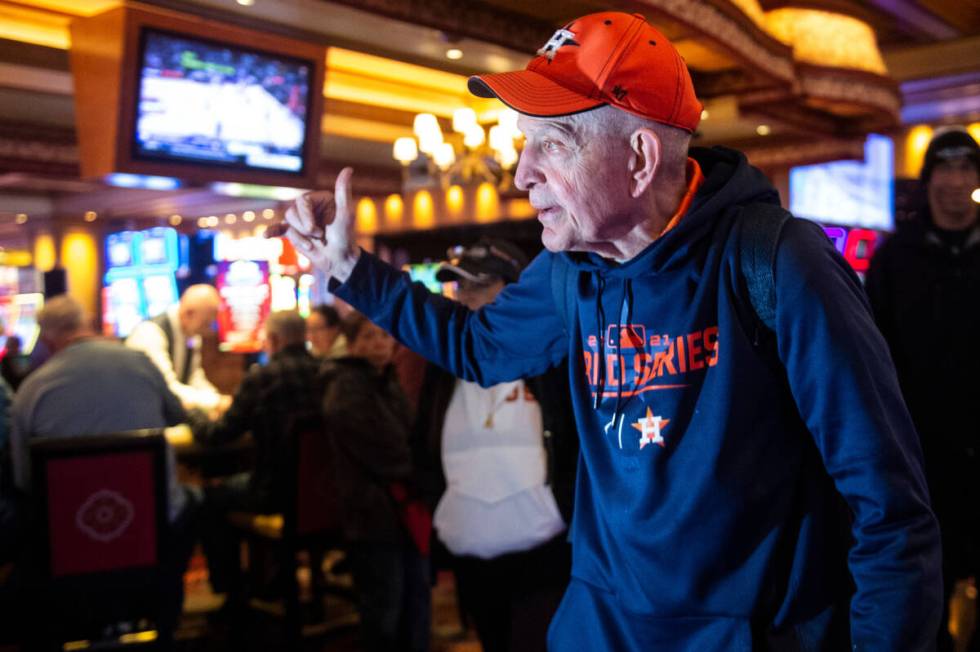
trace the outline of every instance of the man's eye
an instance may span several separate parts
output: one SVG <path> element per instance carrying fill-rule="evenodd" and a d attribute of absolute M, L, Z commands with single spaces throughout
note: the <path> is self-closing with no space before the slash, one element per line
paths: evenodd
<path fill-rule="evenodd" d="M 558 142 L 551 140 L 545 140 L 542 142 L 542 146 L 545 151 L 553 152 L 558 150 L 560 148 L 560 144 Z"/>

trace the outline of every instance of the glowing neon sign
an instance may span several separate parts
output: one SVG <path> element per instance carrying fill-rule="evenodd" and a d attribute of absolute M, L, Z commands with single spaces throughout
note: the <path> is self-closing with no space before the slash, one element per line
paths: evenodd
<path fill-rule="evenodd" d="M 833 243 L 838 252 L 843 256 L 855 271 L 861 274 L 866 272 L 871 258 L 878 244 L 881 234 L 875 230 L 861 228 L 849 229 L 838 226 L 823 226 L 824 231 Z"/>

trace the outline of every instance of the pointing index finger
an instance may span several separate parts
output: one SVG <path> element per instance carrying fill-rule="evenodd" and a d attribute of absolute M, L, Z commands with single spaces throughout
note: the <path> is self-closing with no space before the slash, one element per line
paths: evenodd
<path fill-rule="evenodd" d="M 343 216 L 343 219 L 350 219 L 350 213 L 352 202 L 352 186 L 351 181 L 354 170 L 350 167 L 346 167 L 341 170 L 337 177 L 335 185 L 335 199 L 337 216 Z"/>

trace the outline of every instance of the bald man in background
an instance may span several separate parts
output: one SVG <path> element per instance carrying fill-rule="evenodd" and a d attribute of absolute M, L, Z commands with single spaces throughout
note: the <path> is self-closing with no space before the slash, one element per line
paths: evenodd
<path fill-rule="evenodd" d="M 198 284 L 187 287 L 178 304 L 170 306 L 165 312 L 137 325 L 126 340 L 126 346 L 146 353 L 162 373 L 170 390 L 177 396 L 186 409 L 198 408 L 208 412 L 222 412 L 230 405 L 231 397 L 221 394 L 208 380 L 201 365 L 201 337 L 211 331 L 220 306 L 220 299 L 217 291 L 212 285 Z"/>

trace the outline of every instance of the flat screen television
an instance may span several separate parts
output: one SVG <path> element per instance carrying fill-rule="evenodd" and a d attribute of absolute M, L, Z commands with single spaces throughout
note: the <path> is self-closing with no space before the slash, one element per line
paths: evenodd
<path fill-rule="evenodd" d="M 888 231 L 894 230 L 894 145 L 889 137 L 872 134 L 866 139 L 864 161 L 838 161 L 813 165 L 793 167 L 790 171 L 790 210 L 794 215 L 818 221 L 825 224 Z"/>
<path fill-rule="evenodd" d="M 326 50 L 323 45 L 131 3 L 72 21 L 70 59 L 75 88 L 75 112 L 82 177 L 114 180 L 121 176 L 161 177 L 187 184 L 227 182 L 306 188 L 315 187 L 319 155 Z"/>
<path fill-rule="evenodd" d="M 304 173 L 304 146 L 307 136 L 314 62 L 151 28 L 144 28 L 141 35 L 136 108 L 133 137 L 133 157 L 138 158 L 298 174 Z"/>

